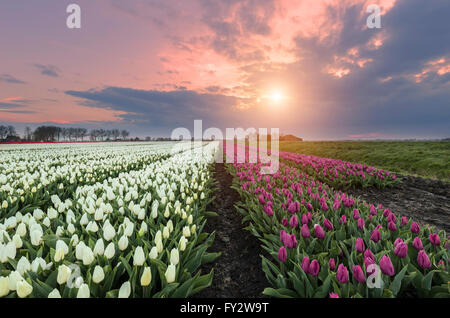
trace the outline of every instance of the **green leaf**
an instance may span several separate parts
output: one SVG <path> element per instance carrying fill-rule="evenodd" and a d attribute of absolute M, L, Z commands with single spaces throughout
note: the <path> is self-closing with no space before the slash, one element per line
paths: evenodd
<path fill-rule="evenodd" d="M 395 277 L 391 284 L 390 285 L 389 289 L 390 289 L 394 297 L 397 295 L 400 290 L 401 286 L 402 287 L 402 281 L 405 274 L 407 270 L 408 266 L 406 265 Z M 405 286 L 403 286 L 403 287 L 407 287 Z"/>

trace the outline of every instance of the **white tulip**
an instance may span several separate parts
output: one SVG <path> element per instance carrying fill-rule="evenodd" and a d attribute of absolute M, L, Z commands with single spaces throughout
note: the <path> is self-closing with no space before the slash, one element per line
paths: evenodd
<path fill-rule="evenodd" d="M 18 281 L 17 284 L 16 288 L 17 294 L 20 298 L 24 298 L 31 294 L 33 290 L 32 286 L 25 280 L 20 280 L 22 281 Z"/>
<path fill-rule="evenodd" d="M 42 223 L 47 227 L 50 227 L 51 223 L 50 219 L 47 217 L 45 218 L 44 219 Z"/>
<path fill-rule="evenodd" d="M 87 232 L 88 231 L 96 233 L 98 230 L 98 226 L 96 222 L 94 221 L 90 221 L 86 228 Z"/>
<path fill-rule="evenodd" d="M 62 250 L 65 256 L 66 255 L 68 254 L 69 249 L 66 243 L 62 240 L 58 240 L 56 243 L 56 245 L 55 249 L 58 250 Z"/>
<path fill-rule="evenodd" d="M 158 255 L 158 252 L 157 247 L 152 247 L 152 248 L 149 254 L 149 258 L 152 259 L 156 259 Z"/>
<path fill-rule="evenodd" d="M 169 230 L 170 234 L 173 230 L 174 229 L 172 220 L 170 220 L 166 223 L 168 224 L 166 225 Z"/>
<path fill-rule="evenodd" d="M 167 227 L 164 227 L 163 230 L 163 238 L 165 239 L 169 238 L 170 235 L 169 230 Z"/>
<path fill-rule="evenodd" d="M 56 231 L 55 235 L 59 237 L 63 236 L 64 228 L 63 226 L 58 226 Z"/>
<path fill-rule="evenodd" d="M 71 274 L 71 270 L 68 266 L 64 265 L 60 265 L 58 268 L 57 281 L 59 285 L 65 284 L 69 278 Z"/>
<path fill-rule="evenodd" d="M 94 247 L 94 255 L 103 255 L 104 253 L 104 243 L 102 239 L 98 239 Z"/>
<path fill-rule="evenodd" d="M 27 232 L 26 225 L 24 223 L 20 223 L 17 228 L 16 230 L 16 234 L 21 235 L 19 236 L 23 237 L 25 236 Z"/>
<path fill-rule="evenodd" d="M 17 282 L 18 282 L 24 279 L 23 278 L 18 271 L 14 271 L 10 273 L 8 279 L 8 286 L 9 290 L 14 291 L 16 290 Z"/>
<path fill-rule="evenodd" d="M 51 208 L 50 207 L 47 211 L 47 215 L 49 219 L 53 219 L 57 218 L 58 214 L 58 213 L 55 209 Z"/>
<path fill-rule="evenodd" d="M 141 286 L 147 286 L 151 283 L 151 279 L 152 279 L 150 267 L 145 267 L 142 275 L 140 280 Z"/>
<path fill-rule="evenodd" d="M 23 245 L 23 242 L 20 236 L 21 235 L 15 234 L 12 239 L 13 243 L 14 242 L 16 249 L 20 249 Z"/>
<path fill-rule="evenodd" d="M 104 228 L 103 235 L 103 236 L 106 241 L 110 241 L 111 240 L 115 237 L 116 233 L 114 227 L 108 223 L 108 225 Z"/>
<path fill-rule="evenodd" d="M 71 223 L 70 223 L 67 228 L 67 229 L 70 234 L 74 234 L 75 230 L 76 230 L 73 224 Z"/>
<path fill-rule="evenodd" d="M 27 258 L 23 256 L 22 256 L 18 262 L 17 265 L 16 270 L 23 276 L 25 272 L 30 271 L 31 269 L 31 264 Z"/>
<path fill-rule="evenodd" d="M 86 213 L 85 212 L 81 218 L 79 223 L 83 226 L 88 224 L 89 222 L 89 220 Z"/>
<path fill-rule="evenodd" d="M 39 230 L 33 230 L 32 232 L 31 230 L 30 236 L 31 242 L 33 246 L 37 246 L 41 244 L 43 242 L 42 235 L 43 237 L 43 232 Z"/>
<path fill-rule="evenodd" d="M 118 298 L 128 298 L 130 296 L 131 292 L 131 285 L 129 281 L 123 283 L 119 290 L 119 293 Z"/>
<path fill-rule="evenodd" d="M 115 248 L 114 243 L 110 242 L 112 243 L 109 243 L 105 250 L 104 255 L 107 259 L 110 259 L 114 257 L 115 253 Z"/>
<path fill-rule="evenodd" d="M 2 208 L 5 209 L 9 208 L 8 207 L 8 203 L 5 199 L 2 204 Z"/>
<path fill-rule="evenodd" d="M 130 223 L 132 222 L 128 223 L 124 231 L 124 236 L 125 234 L 128 238 L 129 237 L 133 234 L 134 228 L 134 223 Z"/>
<path fill-rule="evenodd" d="M 119 240 L 118 244 L 119 248 L 121 251 L 125 250 L 128 246 L 129 241 L 128 240 L 128 239 L 124 234 Z"/>
<path fill-rule="evenodd" d="M 36 257 L 31 264 L 31 270 L 36 273 L 38 272 L 40 266 L 42 270 L 45 270 L 47 266 L 47 265 L 44 259 L 40 257 Z"/>
<path fill-rule="evenodd" d="M 133 265 L 137 266 L 141 266 L 144 264 L 145 260 L 145 255 L 143 250 L 141 246 L 138 246 L 135 250 L 135 252 L 133 258 Z"/>
<path fill-rule="evenodd" d="M 77 298 L 90 298 L 90 292 L 89 288 L 87 284 L 83 283 L 79 288 L 77 294 Z"/>
<path fill-rule="evenodd" d="M 56 289 L 54 289 L 48 294 L 48 298 L 61 298 L 60 291 L 59 293 L 58 289 L 54 288 Z"/>
<path fill-rule="evenodd" d="M 193 222 L 193 218 L 192 214 L 190 215 L 189 216 L 187 220 L 187 221 L 190 226 Z"/>
<path fill-rule="evenodd" d="M 86 246 L 85 247 L 83 253 L 83 264 L 85 265 L 89 265 L 94 261 L 95 257 L 93 252 L 90 247 Z"/>
<path fill-rule="evenodd" d="M 165 276 L 168 283 L 171 283 L 175 281 L 176 272 L 176 268 L 175 265 L 171 264 L 167 267 L 166 273 L 165 271 Z"/>
<path fill-rule="evenodd" d="M 8 295 L 9 292 L 8 281 L 9 280 L 8 277 L 5 277 L 1 276 L 0 279 L 0 298 L 5 296 Z"/>
<path fill-rule="evenodd" d="M 105 277 L 104 273 L 103 268 L 97 265 L 94 270 L 93 277 L 93 281 L 98 284 L 99 283 L 103 281 Z"/>
<path fill-rule="evenodd" d="M 79 242 L 79 238 L 77 234 L 73 234 L 70 241 L 73 247 L 77 246 L 78 242 Z"/>
<path fill-rule="evenodd" d="M 183 236 L 187 238 L 191 236 L 191 232 L 188 226 L 185 226 L 183 229 Z"/>
<path fill-rule="evenodd" d="M 44 215 L 44 212 L 43 211 L 39 209 L 35 209 L 33 212 L 33 217 L 38 221 L 42 219 Z"/>
<path fill-rule="evenodd" d="M 179 262 L 179 252 L 177 248 L 173 248 L 171 251 L 170 256 L 170 261 L 173 265 L 177 265 Z"/>
<path fill-rule="evenodd" d="M 179 249 L 180 251 L 184 251 L 186 249 L 187 239 L 183 236 L 182 235 L 179 241 Z"/>

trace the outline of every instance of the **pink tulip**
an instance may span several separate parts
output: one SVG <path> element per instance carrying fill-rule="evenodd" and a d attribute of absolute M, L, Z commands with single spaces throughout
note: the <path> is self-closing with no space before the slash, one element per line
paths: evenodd
<path fill-rule="evenodd" d="M 396 231 L 397 229 L 396 224 L 393 222 L 389 222 L 388 227 L 389 230 L 392 231 Z"/>
<path fill-rule="evenodd" d="M 330 258 L 329 262 L 329 266 L 330 270 L 334 271 L 336 267 L 336 264 L 334 258 Z"/>
<path fill-rule="evenodd" d="M 340 283 L 344 284 L 348 282 L 348 271 L 347 267 L 342 264 L 339 264 L 336 277 L 337 277 L 337 279 Z"/>
<path fill-rule="evenodd" d="M 288 222 L 287 218 L 283 218 L 282 221 L 282 225 L 286 227 L 288 224 Z"/>
<path fill-rule="evenodd" d="M 303 214 L 301 218 L 301 223 L 304 224 L 308 224 L 309 220 L 307 216 L 308 215 Z"/>
<path fill-rule="evenodd" d="M 307 238 L 311 237 L 310 236 L 310 232 L 308 227 L 307 224 L 303 224 L 301 228 L 301 233 L 302 237 Z"/>
<path fill-rule="evenodd" d="M 410 230 L 411 230 L 411 232 L 416 234 L 420 233 L 420 229 L 419 225 L 415 222 L 412 222 Z"/>
<path fill-rule="evenodd" d="M 326 217 L 323 222 L 324 225 L 326 229 L 330 231 L 333 230 L 333 225 Z"/>
<path fill-rule="evenodd" d="M 360 219 L 360 214 L 358 210 L 359 209 L 354 209 L 353 212 L 353 218 L 356 220 Z"/>
<path fill-rule="evenodd" d="M 366 282 L 365 281 L 365 277 L 362 269 L 360 265 L 357 265 L 352 267 L 353 276 L 357 282 L 362 283 Z"/>
<path fill-rule="evenodd" d="M 290 218 L 289 225 L 293 228 L 297 227 L 298 223 L 297 217 L 298 216 L 294 215 Z"/>
<path fill-rule="evenodd" d="M 377 210 L 375 206 L 372 204 L 370 206 L 370 215 L 375 215 L 377 214 Z"/>
<path fill-rule="evenodd" d="M 371 251 L 369 250 L 371 249 L 367 249 L 364 253 L 364 257 L 366 258 L 368 257 L 374 260 L 375 258 Z"/>
<path fill-rule="evenodd" d="M 325 237 L 325 233 L 323 229 L 320 225 L 316 224 L 315 223 L 314 230 L 315 236 L 320 239 L 323 239 Z"/>
<path fill-rule="evenodd" d="M 439 246 L 441 242 L 440 239 L 439 235 L 437 234 L 430 234 L 429 237 L 430 242 L 434 245 L 437 246 Z"/>
<path fill-rule="evenodd" d="M 308 257 L 304 257 L 302 261 L 301 267 L 304 272 L 306 273 L 310 272 L 309 271 L 310 262 Z"/>
<path fill-rule="evenodd" d="M 402 226 L 407 224 L 408 222 L 408 218 L 404 216 L 401 218 L 401 224 Z"/>
<path fill-rule="evenodd" d="M 424 250 L 420 250 L 418 254 L 417 261 L 419 265 L 420 266 L 425 269 L 429 269 L 431 267 L 431 263 L 429 258 L 427 254 Z"/>
<path fill-rule="evenodd" d="M 379 230 L 377 229 L 375 229 L 372 233 L 370 239 L 376 243 L 381 240 L 381 234 Z"/>
<path fill-rule="evenodd" d="M 280 247 L 280 248 L 278 252 L 278 258 L 281 262 L 285 262 L 287 258 L 287 254 L 286 250 L 284 246 Z"/>
<path fill-rule="evenodd" d="M 320 270 L 320 266 L 317 260 L 313 260 L 310 264 L 308 270 L 310 275 L 311 274 L 312 276 L 316 276 L 318 275 Z"/>
<path fill-rule="evenodd" d="M 336 293 L 329 293 L 329 298 L 339 298 L 338 294 Z"/>
<path fill-rule="evenodd" d="M 419 237 L 415 237 L 413 241 L 413 247 L 418 250 L 419 250 L 419 251 L 424 249 L 423 246 L 421 239 Z"/>
<path fill-rule="evenodd" d="M 381 259 L 380 262 L 380 268 L 383 274 L 387 275 L 388 276 L 394 276 L 395 273 L 393 265 L 389 257 L 389 256 L 384 255 Z"/>
<path fill-rule="evenodd" d="M 362 230 L 365 226 L 365 223 L 363 219 L 361 218 L 359 218 L 357 224 L 358 228 Z"/>
<path fill-rule="evenodd" d="M 363 253 L 365 249 L 365 245 L 363 239 L 361 238 L 356 238 L 355 244 L 355 248 L 359 253 Z"/>
<path fill-rule="evenodd" d="M 342 215 L 339 222 L 340 224 L 344 224 L 344 226 L 347 222 L 346 216 L 344 215 Z"/>
<path fill-rule="evenodd" d="M 396 255 L 400 258 L 405 258 L 407 254 L 408 249 L 408 245 L 405 243 L 401 242 L 396 245 L 394 251 L 395 255 Z"/>
<path fill-rule="evenodd" d="M 364 264 L 366 269 L 367 275 L 372 275 L 375 271 L 375 267 L 373 270 L 369 271 L 368 269 L 370 265 L 375 264 L 375 260 L 373 258 L 369 257 L 365 257 L 364 260 Z"/>

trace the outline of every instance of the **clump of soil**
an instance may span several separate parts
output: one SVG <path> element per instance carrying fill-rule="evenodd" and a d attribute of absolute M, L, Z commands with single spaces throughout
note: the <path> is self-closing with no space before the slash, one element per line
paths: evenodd
<path fill-rule="evenodd" d="M 207 273 L 214 267 L 214 276 L 212 285 L 192 297 L 196 298 L 248 298 L 265 297 L 262 295 L 263 289 L 270 286 L 262 269 L 260 254 L 264 254 L 259 241 L 249 232 L 242 228 L 246 226 L 241 223 L 242 217 L 234 208 L 234 204 L 240 200 L 239 194 L 234 190 L 230 188 L 232 184 L 232 176 L 226 172 L 224 164 L 215 164 L 215 177 L 219 184 L 215 194 L 216 198 L 209 209 L 219 214 L 218 217 L 210 218 L 205 226 L 204 231 L 209 232 L 217 231 L 214 243 L 208 251 L 211 252 L 222 252 L 222 255 L 213 264 L 205 264 L 202 268 L 202 272 Z"/>
<path fill-rule="evenodd" d="M 439 230 L 445 229 L 446 233 L 450 233 L 450 184 L 437 180 L 425 179 L 420 177 L 397 175 L 401 178 L 402 183 L 397 185 L 393 188 L 378 189 L 374 188 L 358 189 L 352 189 L 345 191 L 349 194 L 360 197 L 370 203 L 376 204 L 381 203 L 385 207 L 390 209 L 399 216 L 405 216 L 410 217 L 414 220 L 435 226 Z"/>

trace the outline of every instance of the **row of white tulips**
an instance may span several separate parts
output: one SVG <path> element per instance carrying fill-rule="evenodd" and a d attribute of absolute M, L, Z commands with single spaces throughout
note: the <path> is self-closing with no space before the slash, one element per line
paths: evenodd
<path fill-rule="evenodd" d="M 212 273 L 202 276 L 198 270 L 201 265 L 216 258 L 218 254 L 206 253 L 207 247 L 211 245 L 215 236 L 201 232 L 207 215 L 205 208 L 211 196 L 212 181 L 209 169 L 218 145 L 214 142 L 202 146 L 202 153 L 183 150 L 166 159 L 146 163 L 142 169 L 123 172 L 114 178 L 110 177 L 93 184 L 78 186 L 70 198 L 62 199 L 56 194 L 50 195 L 50 204 L 45 210 L 38 208 L 26 213 L 17 212 L 14 216 L 0 218 L 0 297 L 186 297 L 208 286 L 212 278 Z M 161 152 L 166 151 L 167 145 L 163 143 Z M 190 144 L 186 144 L 185 149 L 190 148 Z"/>

